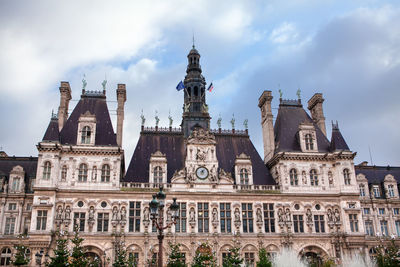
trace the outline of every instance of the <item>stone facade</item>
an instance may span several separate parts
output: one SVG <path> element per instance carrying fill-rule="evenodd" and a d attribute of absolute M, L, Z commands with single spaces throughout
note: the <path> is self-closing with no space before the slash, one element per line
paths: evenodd
<path fill-rule="evenodd" d="M 265 154 L 262 159 L 251 142 L 247 131 L 210 129 L 208 109 L 204 97 L 197 94 L 205 91 L 205 81 L 201 73 L 198 51 L 193 48 L 188 56 L 187 85 L 192 89 L 184 94 L 183 129 L 143 128 L 130 164 L 126 172 L 122 144 L 123 111 L 126 98 L 125 85 L 118 85 L 117 92 L 118 105 L 117 134 L 113 131 L 105 99 L 105 92 L 82 91 L 81 99 L 71 114 L 67 116 L 71 90 L 67 82 L 61 82 L 59 117 L 52 118 L 43 139 L 37 144 L 38 158 L 9 157 L 2 151 L 0 159 L 1 202 L 0 209 L 0 266 L 7 265 L 14 252 L 13 244 L 21 242 L 27 245 L 31 258 L 31 267 L 36 265 L 35 253 L 51 253 L 55 245 L 54 230 L 73 231 L 74 224 L 78 224 L 88 253 L 99 257 L 105 266 L 112 266 L 115 244 L 123 240 L 130 254 L 138 259 L 139 266 L 145 266 L 158 250 L 157 234 L 150 221 L 149 203 L 159 186 L 163 186 L 167 194 L 165 220 L 170 223 L 172 219 L 168 209 L 174 196 L 179 200 L 180 216 L 176 225 L 165 231 L 165 252 L 168 241 L 181 243 L 187 262 L 191 262 L 199 243 L 208 241 L 221 264 L 224 253 L 234 246 L 240 246 L 242 254 L 250 265 L 257 260 L 259 248 L 264 247 L 271 254 L 277 253 L 284 247 L 290 247 L 300 255 L 340 259 L 345 253 L 360 253 L 373 256 L 376 243 L 389 235 L 400 236 L 400 201 L 398 187 L 400 167 L 380 167 L 354 164 L 355 153 L 349 149 L 336 124 L 333 128 L 331 140 L 326 137 L 325 122 L 322 106 L 322 94 L 317 94 L 308 101 L 311 118 L 303 108 L 300 100 L 280 100 L 278 115 L 274 124 L 271 111 L 272 93 L 266 90 L 259 99 Z M 17 238 L 21 234 L 27 234 L 26 238 Z"/>

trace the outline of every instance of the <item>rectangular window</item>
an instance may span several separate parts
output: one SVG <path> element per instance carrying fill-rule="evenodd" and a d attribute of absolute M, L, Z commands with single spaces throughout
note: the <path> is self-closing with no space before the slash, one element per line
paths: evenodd
<path fill-rule="evenodd" d="M 393 214 L 395 215 L 399 215 L 400 213 L 399 209 L 400 210 L 399 208 L 393 208 Z"/>
<path fill-rule="evenodd" d="M 365 215 L 369 215 L 370 213 L 370 208 L 364 208 L 363 211 Z"/>
<path fill-rule="evenodd" d="M 26 210 L 29 211 L 32 209 L 32 204 L 28 203 L 26 206 Z"/>
<path fill-rule="evenodd" d="M 304 224 L 303 215 L 293 215 L 293 220 L 294 232 L 297 233 L 304 233 Z"/>
<path fill-rule="evenodd" d="M 385 213 L 385 208 L 379 208 L 378 211 L 379 211 L 379 215 L 384 215 Z"/>
<path fill-rule="evenodd" d="M 21 178 L 13 178 L 12 189 L 13 192 L 19 191 L 20 179 Z"/>
<path fill-rule="evenodd" d="M 396 222 L 395 220 L 395 225 L 397 236 L 399 236 L 400 238 L 400 222 L 398 219 Z"/>
<path fill-rule="evenodd" d="M 246 267 L 251 267 L 249 266 L 253 267 L 255 262 L 255 254 L 252 252 L 245 252 L 244 255 L 244 262 Z"/>
<path fill-rule="evenodd" d="M 366 234 L 370 236 L 374 236 L 373 223 L 371 220 L 367 220 L 366 222 L 365 220 L 365 224 Z"/>
<path fill-rule="evenodd" d="M 187 226 L 187 207 L 186 203 L 182 202 L 183 203 L 178 203 L 179 207 L 179 217 L 176 221 L 175 230 L 176 232 L 180 232 L 184 233 L 188 230 L 186 230 Z"/>
<path fill-rule="evenodd" d="M 45 210 L 38 210 L 37 213 L 37 225 L 36 230 L 46 230 L 47 215 L 47 211 Z"/>
<path fill-rule="evenodd" d="M 359 187 L 360 195 L 361 197 L 365 197 L 365 189 L 364 185 L 360 185 Z"/>
<path fill-rule="evenodd" d="M 250 203 L 242 203 L 242 212 L 243 228 L 243 232 L 246 233 L 253 233 L 253 215 L 252 204 Z"/>
<path fill-rule="evenodd" d="M 139 266 L 139 253 L 137 252 L 130 252 L 129 255 L 129 259 L 133 264 L 133 266 Z"/>
<path fill-rule="evenodd" d="M 274 204 L 272 203 L 265 203 L 263 204 L 264 220 L 265 232 L 268 233 L 274 233 L 275 231 L 275 227 L 274 208 Z"/>
<path fill-rule="evenodd" d="M 325 228 L 324 215 L 314 215 L 314 219 L 315 231 L 317 233 L 325 233 Z"/>
<path fill-rule="evenodd" d="M 354 203 L 348 203 L 348 207 L 351 208 L 356 208 L 356 204 Z"/>
<path fill-rule="evenodd" d="M 357 232 L 359 231 L 358 228 L 358 223 L 357 214 L 349 214 L 350 228 L 352 233 L 353 232 Z"/>
<path fill-rule="evenodd" d="M 388 232 L 388 225 L 386 220 L 382 220 L 380 221 L 381 227 L 381 231 L 383 236 L 387 236 L 389 235 Z"/>
<path fill-rule="evenodd" d="M 393 198 L 394 196 L 394 186 L 392 185 L 388 185 L 388 193 L 390 198 Z"/>
<path fill-rule="evenodd" d="M 140 232 L 141 211 L 141 202 L 138 202 L 132 201 L 130 202 L 129 203 L 129 232 Z"/>
<path fill-rule="evenodd" d="M 15 211 L 16 209 L 16 203 L 9 203 L 9 205 L 8 210 L 11 211 Z"/>
<path fill-rule="evenodd" d="M 78 225 L 80 233 L 85 231 L 85 213 L 83 212 L 76 212 L 78 213 L 74 213 L 74 230 Z"/>
<path fill-rule="evenodd" d="M 97 227 L 97 231 L 100 232 L 108 232 L 109 218 L 109 213 L 98 213 Z"/>
<path fill-rule="evenodd" d="M 373 189 L 374 197 L 376 198 L 380 198 L 380 191 L 379 186 L 375 185 L 374 184 Z"/>
<path fill-rule="evenodd" d="M 220 223 L 221 233 L 231 233 L 231 204 L 229 203 L 220 203 Z"/>
<path fill-rule="evenodd" d="M 198 232 L 201 233 L 208 233 L 209 231 L 209 204 L 207 203 L 198 203 Z"/>
<path fill-rule="evenodd" d="M 8 217 L 7 219 L 6 217 L 6 221 L 4 234 L 6 235 L 10 235 L 14 234 L 15 226 L 15 224 L 16 218 L 12 218 Z"/>
<path fill-rule="evenodd" d="M 231 253 L 227 252 L 223 252 L 222 255 L 222 264 L 224 264 L 224 262 L 225 262 L 227 258 L 231 256 Z"/>

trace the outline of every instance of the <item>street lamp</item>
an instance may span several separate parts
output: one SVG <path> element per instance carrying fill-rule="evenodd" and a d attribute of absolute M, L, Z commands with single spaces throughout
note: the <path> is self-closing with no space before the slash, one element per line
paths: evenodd
<path fill-rule="evenodd" d="M 176 198 L 173 198 L 173 202 L 170 206 L 170 210 L 172 213 L 172 222 L 167 222 L 165 226 L 164 225 L 163 215 L 164 211 L 166 195 L 163 191 L 163 187 L 160 187 L 158 193 L 152 196 L 153 198 L 149 204 L 150 208 L 152 222 L 158 231 L 159 248 L 158 255 L 158 267 L 162 267 L 163 261 L 163 248 L 164 230 L 170 227 L 174 224 L 176 224 L 176 221 L 179 216 L 179 206 L 176 202 Z"/>
<path fill-rule="evenodd" d="M 41 266 L 42 256 L 43 258 L 43 253 L 44 252 L 40 251 L 40 254 L 39 251 L 35 254 L 36 264 L 39 266 Z"/>

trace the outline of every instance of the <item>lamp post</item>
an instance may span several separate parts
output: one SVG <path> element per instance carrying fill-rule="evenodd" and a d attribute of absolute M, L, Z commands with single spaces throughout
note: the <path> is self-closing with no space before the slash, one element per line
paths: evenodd
<path fill-rule="evenodd" d="M 40 251 L 40 254 L 38 251 L 35 255 L 36 263 L 38 266 L 41 266 L 42 259 L 43 255 L 43 251 Z"/>
<path fill-rule="evenodd" d="M 160 187 L 159 192 L 153 196 L 153 198 L 149 205 L 150 206 L 151 218 L 153 224 L 158 231 L 159 248 L 158 255 L 158 267 L 162 267 L 163 261 L 163 248 L 164 230 L 170 227 L 174 224 L 176 224 L 176 221 L 179 216 L 179 206 L 176 202 L 176 198 L 173 198 L 173 202 L 170 207 L 172 214 L 172 221 L 170 222 L 167 221 L 166 225 L 164 225 L 163 215 L 164 211 L 166 195 L 163 191 L 163 187 Z"/>

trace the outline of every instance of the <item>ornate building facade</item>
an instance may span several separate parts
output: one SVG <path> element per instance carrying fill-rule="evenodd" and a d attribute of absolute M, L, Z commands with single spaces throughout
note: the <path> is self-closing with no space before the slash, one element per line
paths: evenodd
<path fill-rule="evenodd" d="M 180 208 L 177 224 L 167 230 L 165 248 L 169 240 L 181 243 L 187 262 L 191 261 L 200 242 L 207 242 L 211 245 L 220 265 L 229 248 L 239 246 L 247 264 L 252 267 L 257 258 L 259 248 L 264 247 L 271 254 L 277 253 L 284 247 L 290 247 L 301 256 L 341 258 L 345 253 L 359 253 L 372 256 L 379 236 L 400 236 L 400 201 L 398 187 L 400 168 L 369 166 L 365 163 L 354 165 L 355 153 L 350 150 L 336 124 L 332 124 L 332 136 L 327 138 L 322 95 L 317 93 L 307 103 L 310 115 L 305 110 L 300 99 L 294 100 L 281 99 L 275 123 L 271 110 L 272 93 L 264 90 L 259 99 L 264 148 L 263 159 L 252 144 L 247 130 L 230 129 L 210 129 L 210 117 L 206 100 L 206 84 L 200 65 L 200 55 L 194 47 L 188 55 L 188 64 L 186 72 L 182 121 L 180 128 L 149 128 L 142 125 L 138 142 L 126 172 L 122 136 L 126 90 L 124 83 L 116 89 L 118 103 L 117 114 L 117 132 L 113 129 L 106 100 L 106 91 L 82 91 L 81 98 L 69 116 L 68 112 L 71 90 L 68 82 L 61 82 L 58 115 L 52 117 L 43 138 L 37 145 L 38 157 L 9 157 L 4 151 L 0 156 L 1 202 L 0 209 L 0 266 L 7 266 L 15 252 L 12 244 L 23 242 L 29 249 L 32 267 L 36 264 L 35 253 L 50 253 L 55 246 L 55 230 L 72 231 L 75 224 L 80 229 L 88 254 L 97 256 L 105 267 L 112 263 L 117 243 L 123 241 L 132 257 L 142 266 L 158 252 L 157 232 L 150 219 L 149 202 L 161 184 L 167 193 L 165 221 L 170 222 L 172 218 L 168 209 L 173 197 L 177 197 Z M 27 238 L 17 239 L 20 234 L 26 234 Z"/>

